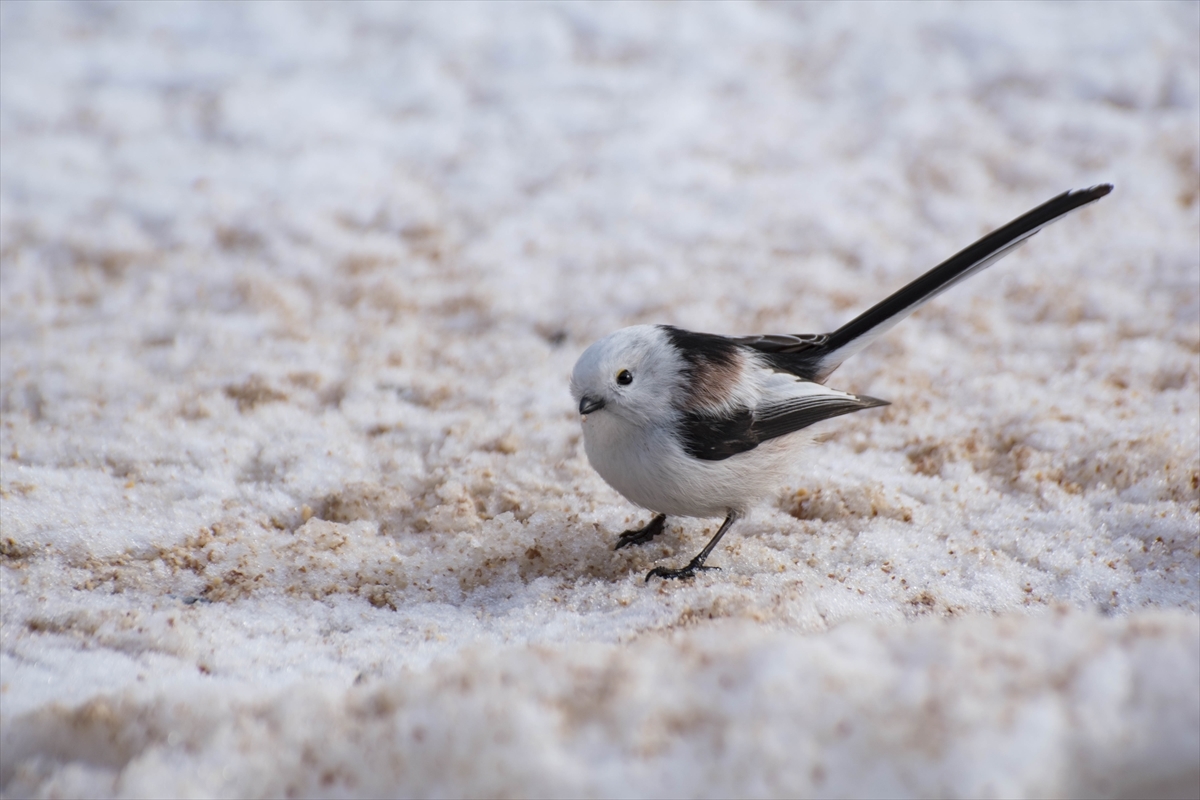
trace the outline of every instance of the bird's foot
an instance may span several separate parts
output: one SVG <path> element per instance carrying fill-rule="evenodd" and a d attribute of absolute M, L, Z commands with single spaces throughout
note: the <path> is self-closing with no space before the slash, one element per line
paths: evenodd
<path fill-rule="evenodd" d="M 694 577 L 697 572 L 716 570 L 720 570 L 720 567 L 706 566 L 694 560 L 686 566 L 680 569 L 674 570 L 663 567 L 657 567 L 649 571 L 646 576 L 645 581 L 647 582 L 653 577 L 658 577 L 664 579 L 688 579 Z"/>
<path fill-rule="evenodd" d="M 627 546 L 643 544 L 651 540 L 663 532 L 666 515 L 658 514 L 643 528 L 625 531 L 620 536 L 613 550 L 619 550 Z"/>
<path fill-rule="evenodd" d="M 735 521 L 740 517 L 741 513 L 735 510 L 730 510 L 725 520 L 719 529 L 702 551 L 695 556 L 683 569 L 673 570 L 662 567 L 657 567 L 648 573 L 645 580 L 648 582 L 651 577 L 659 577 L 665 579 L 681 579 L 692 578 L 697 572 L 720 569 L 716 567 L 704 566 L 706 560 L 721 539 Z"/>

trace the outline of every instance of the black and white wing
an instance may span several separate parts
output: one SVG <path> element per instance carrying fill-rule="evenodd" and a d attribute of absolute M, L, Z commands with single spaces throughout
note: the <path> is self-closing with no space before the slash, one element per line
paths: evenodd
<path fill-rule="evenodd" d="M 698 459 L 716 461 L 753 449 L 765 441 L 799 431 L 823 420 L 865 409 L 886 405 L 887 401 L 846 393 L 788 375 L 779 375 L 779 385 L 765 395 L 763 401 L 753 408 L 735 408 L 717 412 L 706 410 L 691 411 L 683 416 L 680 427 L 683 447 L 688 454 Z"/>

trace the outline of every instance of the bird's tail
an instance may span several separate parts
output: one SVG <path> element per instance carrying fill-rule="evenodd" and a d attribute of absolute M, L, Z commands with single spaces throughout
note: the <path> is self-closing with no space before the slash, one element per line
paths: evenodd
<path fill-rule="evenodd" d="M 953 256 L 830 334 L 819 338 L 819 353 L 811 354 L 815 381 L 823 381 L 841 364 L 930 300 L 954 285 L 981 271 L 1011 252 L 1038 231 L 1073 211 L 1110 193 L 1112 184 L 1102 184 L 1085 189 L 1066 192 L 1037 207 L 984 237 Z"/>

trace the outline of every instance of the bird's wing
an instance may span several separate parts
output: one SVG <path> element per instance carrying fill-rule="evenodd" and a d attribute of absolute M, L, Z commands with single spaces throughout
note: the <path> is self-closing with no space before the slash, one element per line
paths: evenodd
<path fill-rule="evenodd" d="M 738 408 L 719 413 L 696 411 L 685 414 L 681 420 L 680 429 L 682 444 L 688 454 L 698 459 L 716 461 L 753 449 L 765 441 L 801 430 L 823 420 L 888 403 L 871 397 L 859 396 L 781 374 L 767 386 L 762 401 L 753 408 Z"/>
<path fill-rule="evenodd" d="M 807 350 L 818 349 L 828 341 L 828 334 L 766 334 L 735 337 L 728 337 L 733 341 L 739 344 L 764 353 L 799 353 Z"/>
<path fill-rule="evenodd" d="M 822 386 L 829 393 L 815 394 L 764 407 L 757 409 L 752 431 L 759 441 L 765 441 L 803 429 L 823 420 L 870 408 L 888 405 L 888 401 L 832 390 Z"/>
<path fill-rule="evenodd" d="M 749 408 L 742 408 L 718 414 L 699 411 L 690 412 L 681 417 L 679 429 L 681 443 L 688 455 L 701 460 L 718 461 L 755 448 L 761 442 L 753 433 L 754 414 Z"/>
<path fill-rule="evenodd" d="M 731 341 L 762 354 L 778 368 L 806 380 L 814 380 L 826 355 L 829 334 L 768 334 L 733 337 L 728 337 Z"/>

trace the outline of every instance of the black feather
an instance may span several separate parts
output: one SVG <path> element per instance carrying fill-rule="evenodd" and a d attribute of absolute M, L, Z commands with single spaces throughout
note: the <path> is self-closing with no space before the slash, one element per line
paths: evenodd
<path fill-rule="evenodd" d="M 922 304 L 1009 251 L 1030 235 L 1074 210 L 1104 197 L 1112 191 L 1112 184 L 1103 184 L 1086 189 L 1064 192 L 985 236 L 948 259 L 830 334 L 822 349 L 829 353 L 835 352 L 897 315 Z"/>
<path fill-rule="evenodd" d="M 753 432 L 754 414 L 748 409 L 740 409 L 730 415 L 720 416 L 695 412 L 684 415 L 681 422 L 680 431 L 685 451 L 694 458 L 713 461 L 723 460 L 736 454 L 754 449 L 761 442 Z"/>
<path fill-rule="evenodd" d="M 722 335 L 693 332 L 662 324 L 660 327 L 687 363 L 687 368 L 694 373 L 702 370 L 710 365 L 723 366 L 736 364 L 739 345 L 738 341 Z"/>
<path fill-rule="evenodd" d="M 888 405 L 888 401 L 865 396 L 835 396 L 820 395 L 811 397 L 798 398 L 787 403 L 760 409 L 752 429 L 761 442 L 803 429 L 823 420 L 870 408 Z"/>
<path fill-rule="evenodd" d="M 887 405 L 887 401 L 861 396 L 815 395 L 753 410 L 743 408 L 726 415 L 696 412 L 684 415 L 681 421 L 680 432 L 685 451 L 694 458 L 716 461 L 753 449 L 765 441 L 798 431 L 823 420 L 869 408 Z"/>
<path fill-rule="evenodd" d="M 893 324 L 948 288 L 989 266 L 1042 228 L 1074 210 L 1104 197 L 1112 191 L 1112 184 L 1103 184 L 1086 189 L 1066 192 L 1035 208 L 975 242 L 833 332 L 826 334 L 773 335 L 737 337 L 730 341 L 758 351 L 773 368 L 816 382 L 823 382 L 838 365 L 862 346 L 861 340 L 889 322 Z"/>

